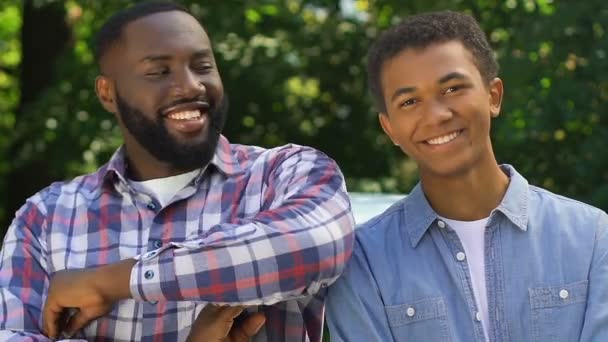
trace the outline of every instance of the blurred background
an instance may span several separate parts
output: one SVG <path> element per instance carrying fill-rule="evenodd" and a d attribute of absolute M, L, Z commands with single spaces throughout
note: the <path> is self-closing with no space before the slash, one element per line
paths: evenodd
<path fill-rule="evenodd" d="M 407 193 L 416 182 L 416 167 L 382 134 L 366 90 L 365 55 L 371 40 L 381 31 L 409 14 L 438 9 L 465 10 L 479 20 L 497 53 L 506 90 L 506 96 L 501 116 L 494 121 L 493 138 L 498 161 L 511 163 L 533 183 L 559 193 L 608 209 L 608 112 L 608 7 L 604 0 L 406 0 L 251 0 L 245 1 L 215 0 L 183 0 L 210 33 L 225 86 L 231 98 L 231 108 L 225 134 L 233 142 L 271 147 L 288 142 L 314 146 L 337 160 L 346 176 L 350 191 L 366 192 Z M 95 96 L 93 82 L 97 72 L 91 48 L 94 35 L 108 15 L 134 1 L 60 0 L 0 0 L 0 195 L 0 230 L 2 234 L 25 199 L 52 182 L 92 171 L 104 163 L 121 142 L 113 117 L 102 109 Z"/>

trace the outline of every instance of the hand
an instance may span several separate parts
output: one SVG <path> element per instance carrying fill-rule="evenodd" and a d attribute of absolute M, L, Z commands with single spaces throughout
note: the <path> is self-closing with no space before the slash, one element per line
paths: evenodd
<path fill-rule="evenodd" d="M 110 311 L 117 300 L 130 297 L 129 281 L 131 268 L 136 261 L 129 259 L 118 263 L 91 269 L 73 270 L 64 270 L 56 272 L 51 279 L 47 298 L 42 312 L 43 318 L 43 329 L 46 335 L 51 338 L 57 338 L 63 325 L 67 324 L 64 330 L 69 337 L 86 325 L 90 321 L 106 314 Z M 62 322 L 67 309 L 76 309 L 76 313 L 66 322 Z"/>
<path fill-rule="evenodd" d="M 259 330 L 265 322 L 265 316 L 261 313 L 255 313 L 248 317 L 241 323 L 234 327 L 234 319 L 243 311 L 243 307 L 222 307 L 209 304 L 201 311 L 193 325 L 187 340 L 187 342 L 219 341 L 234 342 L 240 342 L 249 341 Z"/>

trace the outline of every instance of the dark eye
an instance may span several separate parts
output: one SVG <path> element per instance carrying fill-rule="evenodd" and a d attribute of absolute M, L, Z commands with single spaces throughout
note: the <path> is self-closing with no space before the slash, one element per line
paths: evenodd
<path fill-rule="evenodd" d="M 411 106 L 417 103 L 418 102 L 417 99 L 413 98 L 412 99 L 408 99 L 404 101 L 399 106 L 403 108 Z"/>
<path fill-rule="evenodd" d="M 146 73 L 145 75 L 151 77 L 159 77 L 164 76 L 169 74 L 169 69 L 167 68 L 162 68 L 158 69 L 154 69 Z"/>
<path fill-rule="evenodd" d="M 457 85 L 455 86 L 451 86 L 447 88 L 444 90 L 444 94 L 447 94 L 456 92 L 466 87 L 462 85 Z"/>
<path fill-rule="evenodd" d="M 201 73 L 205 73 L 208 72 L 213 69 L 213 65 L 210 63 L 198 63 L 200 64 L 195 64 L 193 67 L 194 70 Z"/>

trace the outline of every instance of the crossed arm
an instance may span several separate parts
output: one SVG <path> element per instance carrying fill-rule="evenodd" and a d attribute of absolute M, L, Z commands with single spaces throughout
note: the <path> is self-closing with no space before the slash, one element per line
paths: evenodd
<path fill-rule="evenodd" d="M 275 165 L 268 180 L 268 189 L 264 195 L 264 209 L 251 219 L 217 225 L 202 236 L 192 236 L 182 242 L 173 243 L 140 256 L 138 260 L 126 259 L 117 263 L 84 270 L 65 270 L 49 275 L 44 238 L 48 218 L 43 201 L 28 202 L 10 227 L 2 250 L 0 270 L 0 337 L 29 336 L 36 340 L 42 339 L 43 328 L 49 336 L 56 337 L 59 332 L 60 315 L 67 308 L 79 308 L 78 313 L 67 330 L 73 332 L 89 321 L 107 313 L 117 301 L 122 299 L 179 301 L 190 300 L 241 305 L 267 305 L 316 293 L 321 287 L 331 284 L 341 273 L 352 251 L 353 235 L 353 220 L 343 178 L 334 162 L 322 154 L 308 150 L 301 150 L 286 157 Z M 249 270 L 254 268 L 259 270 L 254 277 Z M 43 310 L 41 305 L 47 299 Z"/>

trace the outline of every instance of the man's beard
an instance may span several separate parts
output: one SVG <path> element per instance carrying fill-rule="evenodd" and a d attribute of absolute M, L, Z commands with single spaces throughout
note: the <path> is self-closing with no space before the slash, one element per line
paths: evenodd
<path fill-rule="evenodd" d="M 139 110 L 127 104 L 117 92 L 116 97 L 120 117 L 127 130 L 137 141 L 143 147 L 158 160 L 169 164 L 179 170 L 192 170 L 207 165 L 213 157 L 223 128 L 226 120 L 228 108 L 228 99 L 225 93 L 219 105 L 214 101 L 198 98 L 178 100 L 170 105 L 200 101 L 209 101 L 208 118 L 209 122 L 206 137 L 203 141 L 192 143 L 181 143 L 171 135 L 165 125 L 163 116 L 160 112 L 156 113 L 156 120 L 150 120 Z"/>

